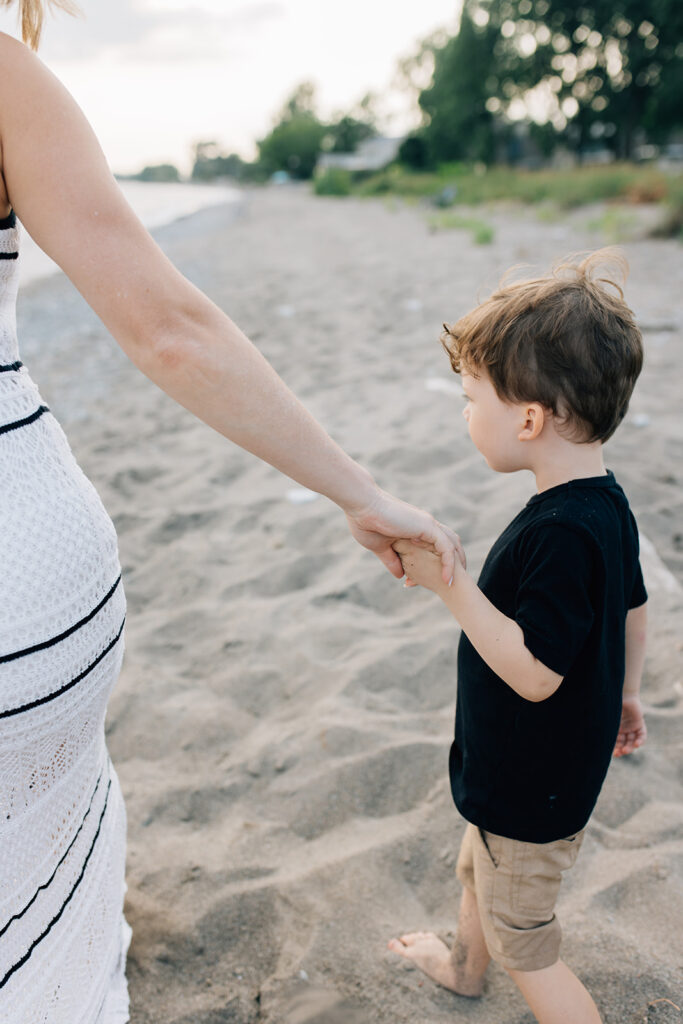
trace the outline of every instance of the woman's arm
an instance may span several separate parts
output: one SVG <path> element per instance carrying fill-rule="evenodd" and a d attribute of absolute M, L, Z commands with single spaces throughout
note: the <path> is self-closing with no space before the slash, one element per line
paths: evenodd
<path fill-rule="evenodd" d="M 402 575 L 401 563 L 390 544 L 397 537 L 417 537 L 434 544 L 442 559 L 444 580 L 453 576 L 456 537 L 428 515 L 381 492 L 371 477 L 336 445 L 229 317 L 192 284 L 169 261 L 130 208 L 111 173 L 91 127 L 70 94 L 33 53 L 12 37 L 0 32 L 0 127 L 1 167 L 10 202 L 33 239 L 63 269 L 135 365 L 169 395 L 223 435 L 307 487 L 326 495 L 346 512 L 354 537 L 377 554 L 394 576 Z"/>

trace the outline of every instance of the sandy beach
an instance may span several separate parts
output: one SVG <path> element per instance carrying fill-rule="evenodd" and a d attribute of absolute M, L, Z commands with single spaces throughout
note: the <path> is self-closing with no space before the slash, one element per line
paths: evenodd
<path fill-rule="evenodd" d="M 170 400 L 134 368 L 62 274 L 24 288 L 18 305 L 21 356 L 67 433 L 72 447 L 116 523 L 129 607 L 126 660 L 108 715 L 108 744 L 127 799 L 129 834 L 127 915 L 135 933 L 128 958 L 133 1024 L 530 1024 L 533 1019 L 505 971 L 492 964 L 483 1000 L 465 1000 L 435 986 L 385 949 L 388 938 L 418 928 L 453 934 L 460 891 L 453 869 L 464 826 L 450 798 L 446 765 L 455 704 L 457 627 L 433 594 L 404 588 L 350 538 L 340 511 L 219 437 Z M 386 487 L 458 529 L 475 575 L 491 542 L 533 492 L 532 476 L 492 474 L 467 437 L 458 384 L 438 341 L 443 320 L 453 321 L 492 288 L 508 265 L 527 262 L 543 270 L 560 255 L 604 244 L 589 210 L 541 220 L 535 210 L 509 206 L 479 213 L 496 229 L 492 245 L 475 245 L 466 230 L 430 231 L 427 209 L 394 201 L 315 199 L 303 189 L 247 191 L 241 204 L 211 207 L 155 231 L 155 238 L 178 267 L 236 320 L 335 439 Z M 649 739 L 642 751 L 613 763 L 577 864 L 562 890 L 563 956 L 589 987 L 607 1024 L 673 1024 L 683 1019 L 683 742 L 683 417 L 683 246 L 637 236 L 652 211 L 644 210 L 623 246 L 632 270 L 625 292 L 644 333 L 646 362 L 625 423 L 607 447 L 606 461 L 626 491 L 640 526 L 652 624 L 644 687 Z"/>

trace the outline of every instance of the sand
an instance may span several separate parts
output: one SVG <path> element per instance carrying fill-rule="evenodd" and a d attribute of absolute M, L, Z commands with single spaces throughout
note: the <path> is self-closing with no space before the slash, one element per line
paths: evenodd
<path fill-rule="evenodd" d="M 127 801 L 129 829 L 127 916 L 135 930 L 128 963 L 134 1024 L 453 1024 L 525 1024 L 533 1018 L 502 968 L 490 966 L 484 999 L 470 1002 L 437 987 L 386 950 L 387 939 L 409 929 L 454 932 L 459 891 L 453 865 L 464 826 L 450 800 L 446 766 L 453 721 L 457 628 L 430 593 L 406 590 L 350 539 L 340 512 L 322 497 L 308 502 L 292 482 L 219 437 L 156 389 L 125 358 L 67 280 L 59 275 L 24 289 L 18 306 L 22 354 L 117 524 L 129 608 L 126 660 L 108 715 L 108 741 Z M 534 490 L 529 474 L 493 475 L 467 439 L 457 384 L 437 340 L 442 321 L 455 319 L 515 261 L 545 265 L 566 252 L 602 244 L 588 211 L 542 221 L 533 210 L 509 207 L 481 213 L 496 229 L 492 245 L 476 246 L 465 231 L 429 231 L 426 209 L 394 202 L 316 199 L 300 188 L 248 192 L 239 208 L 216 206 L 154 232 L 181 270 L 238 321 L 333 436 L 386 487 L 458 528 L 475 573 L 491 541 Z M 607 1024 L 671 1023 L 682 1017 L 683 821 L 681 614 L 683 603 L 683 429 L 681 417 L 683 250 L 677 242 L 643 240 L 635 229 L 624 247 L 632 268 L 627 293 L 645 333 L 646 365 L 625 423 L 607 448 L 607 462 L 625 488 L 644 534 L 644 567 L 651 592 L 652 632 L 644 686 L 650 740 L 641 751 L 612 765 L 577 866 L 567 880 L 558 906 L 565 933 L 563 955 L 591 989 Z"/>

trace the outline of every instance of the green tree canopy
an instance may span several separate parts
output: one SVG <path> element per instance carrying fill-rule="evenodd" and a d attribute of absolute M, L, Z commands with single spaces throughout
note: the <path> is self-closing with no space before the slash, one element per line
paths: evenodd
<path fill-rule="evenodd" d="M 434 70 L 431 84 L 419 93 L 419 103 L 427 118 L 423 134 L 429 156 L 436 161 L 459 160 L 481 160 L 489 163 L 493 158 L 495 145 L 494 116 L 486 104 L 492 94 L 491 76 L 494 43 L 497 35 L 495 27 L 488 23 L 477 24 L 471 15 L 471 4 L 466 3 L 462 13 L 459 32 L 440 48 L 433 49 Z"/>
<path fill-rule="evenodd" d="M 216 142 L 197 142 L 194 147 L 194 157 L 193 168 L 191 176 L 193 180 L 202 181 L 208 181 L 220 177 L 229 177 L 241 180 L 250 176 L 250 165 L 243 160 L 237 153 L 225 154 L 221 152 Z"/>
<path fill-rule="evenodd" d="M 683 2 L 676 0 L 465 0 L 459 32 L 442 45 L 423 45 L 414 66 L 423 67 L 427 57 L 433 60 L 432 81 L 418 96 L 426 120 L 420 134 L 432 159 L 480 159 L 489 161 L 515 121 L 528 122 L 541 149 L 548 152 L 559 139 L 580 152 L 593 145 L 608 145 L 621 158 L 631 158 L 640 136 L 661 143 L 683 125 Z"/>
<path fill-rule="evenodd" d="M 302 83 L 286 102 L 271 132 L 263 139 L 258 142 L 259 163 L 268 174 L 284 169 L 295 178 L 306 179 L 312 177 L 327 129 L 315 114 L 315 91 L 312 83 Z"/>
<path fill-rule="evenodd" d="M 582 149 L 593 140 L 604 140 L 622 158 L 632 157 L 639 129 L 653 140 L 662 141 L 676 128 L 683 126 L 683 112 L 680 101 L 683 84 L 683 4 L 678 0 L 466 0 L 471 19 L 488 27 L 494 39 L 491 110 L 516 118 L 523 114 L 528 120 L 547 121 L 577 149 Z"/>
<path fill-rule="evenodd" d="M 176 182 L 180 180 L 178 169 L 172 164 L 165 163 L 163 164 L 145 166 L 141 171 L 131 177 L 135 180 L 154 182 Z"/>
<path fill-rule="evenodd" d="M 376 130 L 371 123 L 357 119 L 348 114 L 340 116 L 339 120 L 328 126 L 325 139 L 325 147 L 327 151 L 338 153 L 355 152 L 360 143 L 376 134 Z"/>

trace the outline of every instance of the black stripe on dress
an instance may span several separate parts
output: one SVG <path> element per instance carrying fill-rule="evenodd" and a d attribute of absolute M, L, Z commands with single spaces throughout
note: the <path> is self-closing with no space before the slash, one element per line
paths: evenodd
<path fill-rule="evenodd" d="M 0 253 L 0 260 L 14 260 L 18 259 L 19 253 L 17 252 L 11 252 L 9 253 Z"/>
<path fill-rule="evenodd" d="M 110 779 L 104 804 L 92 843 L 84 862 L 80 873 L 74 885 L 59 911 L 41 934 L 36 938 L 23 957 L 12 966 L 0 981 L 0 989 L 4 986 L 12 975 L 28 961 L 33 951 L 48 934 L 60 918 L 74 895 L 84 876 L 86 868 L 96 844 L 107 807 L 111 783 Z"/>
<path fill-rule="evenodd" d="M 0 938 L 3 936 L 13 922 L 21 918 L 30 908 L 38 897 L 41 891 L 47 889 L 55 877 L 59 868 L 66 858 L 76 841 L 83 828 L 91 810 L 94 799 L 99 787 L 102 776 L 102 772 L 98 779 L 82 822 L 68 847 L 58 862 L 51 876 L 46 882 L 39 886 L 34 895 L 21 911 L 11 917 L 4 926 L 0 930 Z"/>
<path fill-rule="evenodd" d="M 107 593 L 101 600 L 96 607 L 83 618 L 61 633 L 47 640 L 23 649 L 4 655 L 0 655 L 0 664 L 11 661 L 47 648 L 60 642 L 72 634 L 92 619 L 111 598 L 121 581 L 121 575 L 120 575 Z"/>
<path fill-rule="evenodd" d="M 49 702 L 66 692 L 78 683 L 95 668 L 112 649 L 116 644 L 121 636 L 125 625 L 125 616 L 115 637 L 90 665 L 86 669 L 73 679 L 59 689 L 40 698 L 21 706 L 15 708 L 11 708 L 0 712 L 0 719 L 10 717 L 30 710 L 45 703 Z"/>
<path fill-rule="evenodd" d="M 48 407 L 42 404 L 37 410 L 25 418 L 0 426 L 0 434 L 21 428 L 33 422 L 43 415 L 44 413 L 49 411 Z"/>
<path fill-rule="evenodd" d="M 24 365 L 21 361 L 17 361 L 11 364 L 0 365 L 0 373 L 6 372 L 17 371 Z"/>
<path fill-rule="evenodd" d="M 8 215 L 4 218 L 0 219 L 0 229 L 6 229 L 15 227 L 16 223 L 16 215 L 14 210 L 12 209 Z"/>

